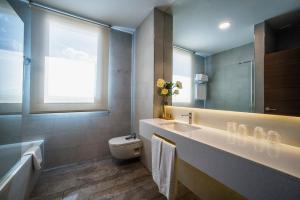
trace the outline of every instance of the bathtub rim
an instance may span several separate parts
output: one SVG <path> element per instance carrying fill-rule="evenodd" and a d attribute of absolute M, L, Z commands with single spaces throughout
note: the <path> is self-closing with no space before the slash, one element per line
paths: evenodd
<path fill-rule="evenodd" d="M 23 148 L 26 147 L 32 147 L 29 145 L 39 145 L 41 149 L 42 147 L 42 151 L 43 163 L 44 161 L 44 150 L 43 152 L 44 146 L 44 140 L 36 140 L 32 141 L 28 141 L 19 143 L 14 143 L 16 144 L 20 144 L 21 146 L 21 156 L 20 158 L 7 172 L 0 180 L 0 193 L 4 188 L 5 190 L 6 185 L 9 184 L 9 183 L 22 167 L 29 159 L 33 159 L 30 157 L 33 155 L 24 155 L 24 154 L 28 148 Z M 13 144 L 8 144 L 11 145 L 15 145 Z"/>

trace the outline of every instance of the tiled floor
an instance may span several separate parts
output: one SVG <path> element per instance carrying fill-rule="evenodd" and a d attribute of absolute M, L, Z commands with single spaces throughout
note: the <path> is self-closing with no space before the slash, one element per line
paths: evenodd
<path fill-rule="evenodd" d="M 70 166 L 43 172 L 31 196 L 31 200 L 56 200 L 60 199 L 69 200 L 148 200 L 163 200 L 167 199 L 160 194 L 149 172 L 144 168 L 140 162 L 133 162 L 125 164 L 117 164 L 110 159 L 102 161 L 94 162 L 90 162 L 78 165 Z M 181 199 L 194 199 L 195 198 L 185 196 Z"/>

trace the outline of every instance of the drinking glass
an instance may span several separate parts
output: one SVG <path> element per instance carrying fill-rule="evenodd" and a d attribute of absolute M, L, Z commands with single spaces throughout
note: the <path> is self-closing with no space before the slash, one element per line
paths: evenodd
<path fill-rule="evenodd" d="M 226 135 L 228 136 L 227 139 L 230 144 L 234 144 L 235 143 L 235 139 L 234 134 L 236 134 L 237 130 L 237 123 L 235 122 L 227 122 L 227 132 L 230 133 Z"/>
<path fill-rule="evenodd" d="M 261 152 L 264 150 L 264 142 L 266 138 L 266 134 L 263 128 L 261 127 L 255 127 L 253 135 L 255 139 L 254 148 L 256 151 Z"/>
<path fill-rule="evenodd" d="M 281 142 L 281 137 L 279 133 L 277 131 L 269 130 L 267 134 L 267 139 L 270 143 L 275 144 L 277 144 Z"/>

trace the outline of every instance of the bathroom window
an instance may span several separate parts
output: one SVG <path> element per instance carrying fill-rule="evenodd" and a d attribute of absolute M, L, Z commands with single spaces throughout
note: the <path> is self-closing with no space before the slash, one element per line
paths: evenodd
<path fill-rule="evenodd" d="M 45 68 L 44 91 L 44 103 L 94 103 L 96 81 L 97 51 L 97 32 L 93 31 L 86 31 L 76 27 L 77 26 L 70 26 L 51 20 L 49 23 L 49 56 L 45 56 Z"/>
<path fill-rule="evenodd" d="M 183 86 L 183 87 L 180 91 L 179 95 L 174 95 L 172 98 L 172 102 L 176 104 L 187 104 L 191 103 L 191 98 L 192 70 L 192 58 L 190 53 L 177 49 L 173 48 L 173 81 L 181 81 Z"/>
<path fill-rule="evenodd" d="M 108 52 L 109 29 L 70 18 L 34 8 L 32 20 L 32 58 L 33 56 L 31 75 L 31 113 L 42 112 L 59 112 L 107 110 Z"/>
<path fill-rule="evenodd" d="M 6 1 L 0 1 L 0 63 L 0 114 L 7 114 L 20 113 L 22 109 L 22 99 L 23 77 L 23 58 L 24 28 L 24 24 L 20 18 L 15 12 L 9 5 Z"/>

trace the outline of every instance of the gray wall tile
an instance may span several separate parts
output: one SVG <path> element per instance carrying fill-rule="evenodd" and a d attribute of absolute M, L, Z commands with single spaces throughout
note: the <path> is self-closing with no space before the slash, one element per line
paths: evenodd
<path fill-rule="evenodd" d="M 45 167 L 48 168 L 71 163 L 92 159 L 102 159 L 109 156 L 108 140 L 113 137 L 120 136 L 130 133 L 131 119 L 131 64 L 132 42 L 132 35 L 118 31 L 112 30 L 111 34 L 110 47 L 109 97 L 110 107 L 110 114 L 94 113 L 90 112 L 84 113 L 39 114 L 33 115 L 25 115 L 16 117 L 4 116 L 0 116 L 0 142 L 6 144 L 8 143 L 19 142 L 12 139 L 17 137 L 13 134 L 22 135 L 22 141 L 28 141 L 40 139 L 45 139 Z"/>
<path fill-rule="evenodd" d="M 253 60 L 254 56 L 254 47 L 253 43 L 252 43 L 221 52 L 205 58 L 206 60 L 206 72 L 209 78 L 208 87 L 208 94 L 206 102 L 206 108 L 222 110 L 240 111 L 249 112 L 251 111 L 251 64 L 250 62 L 242 64 L 239 64 L 239 62 Z"/>

